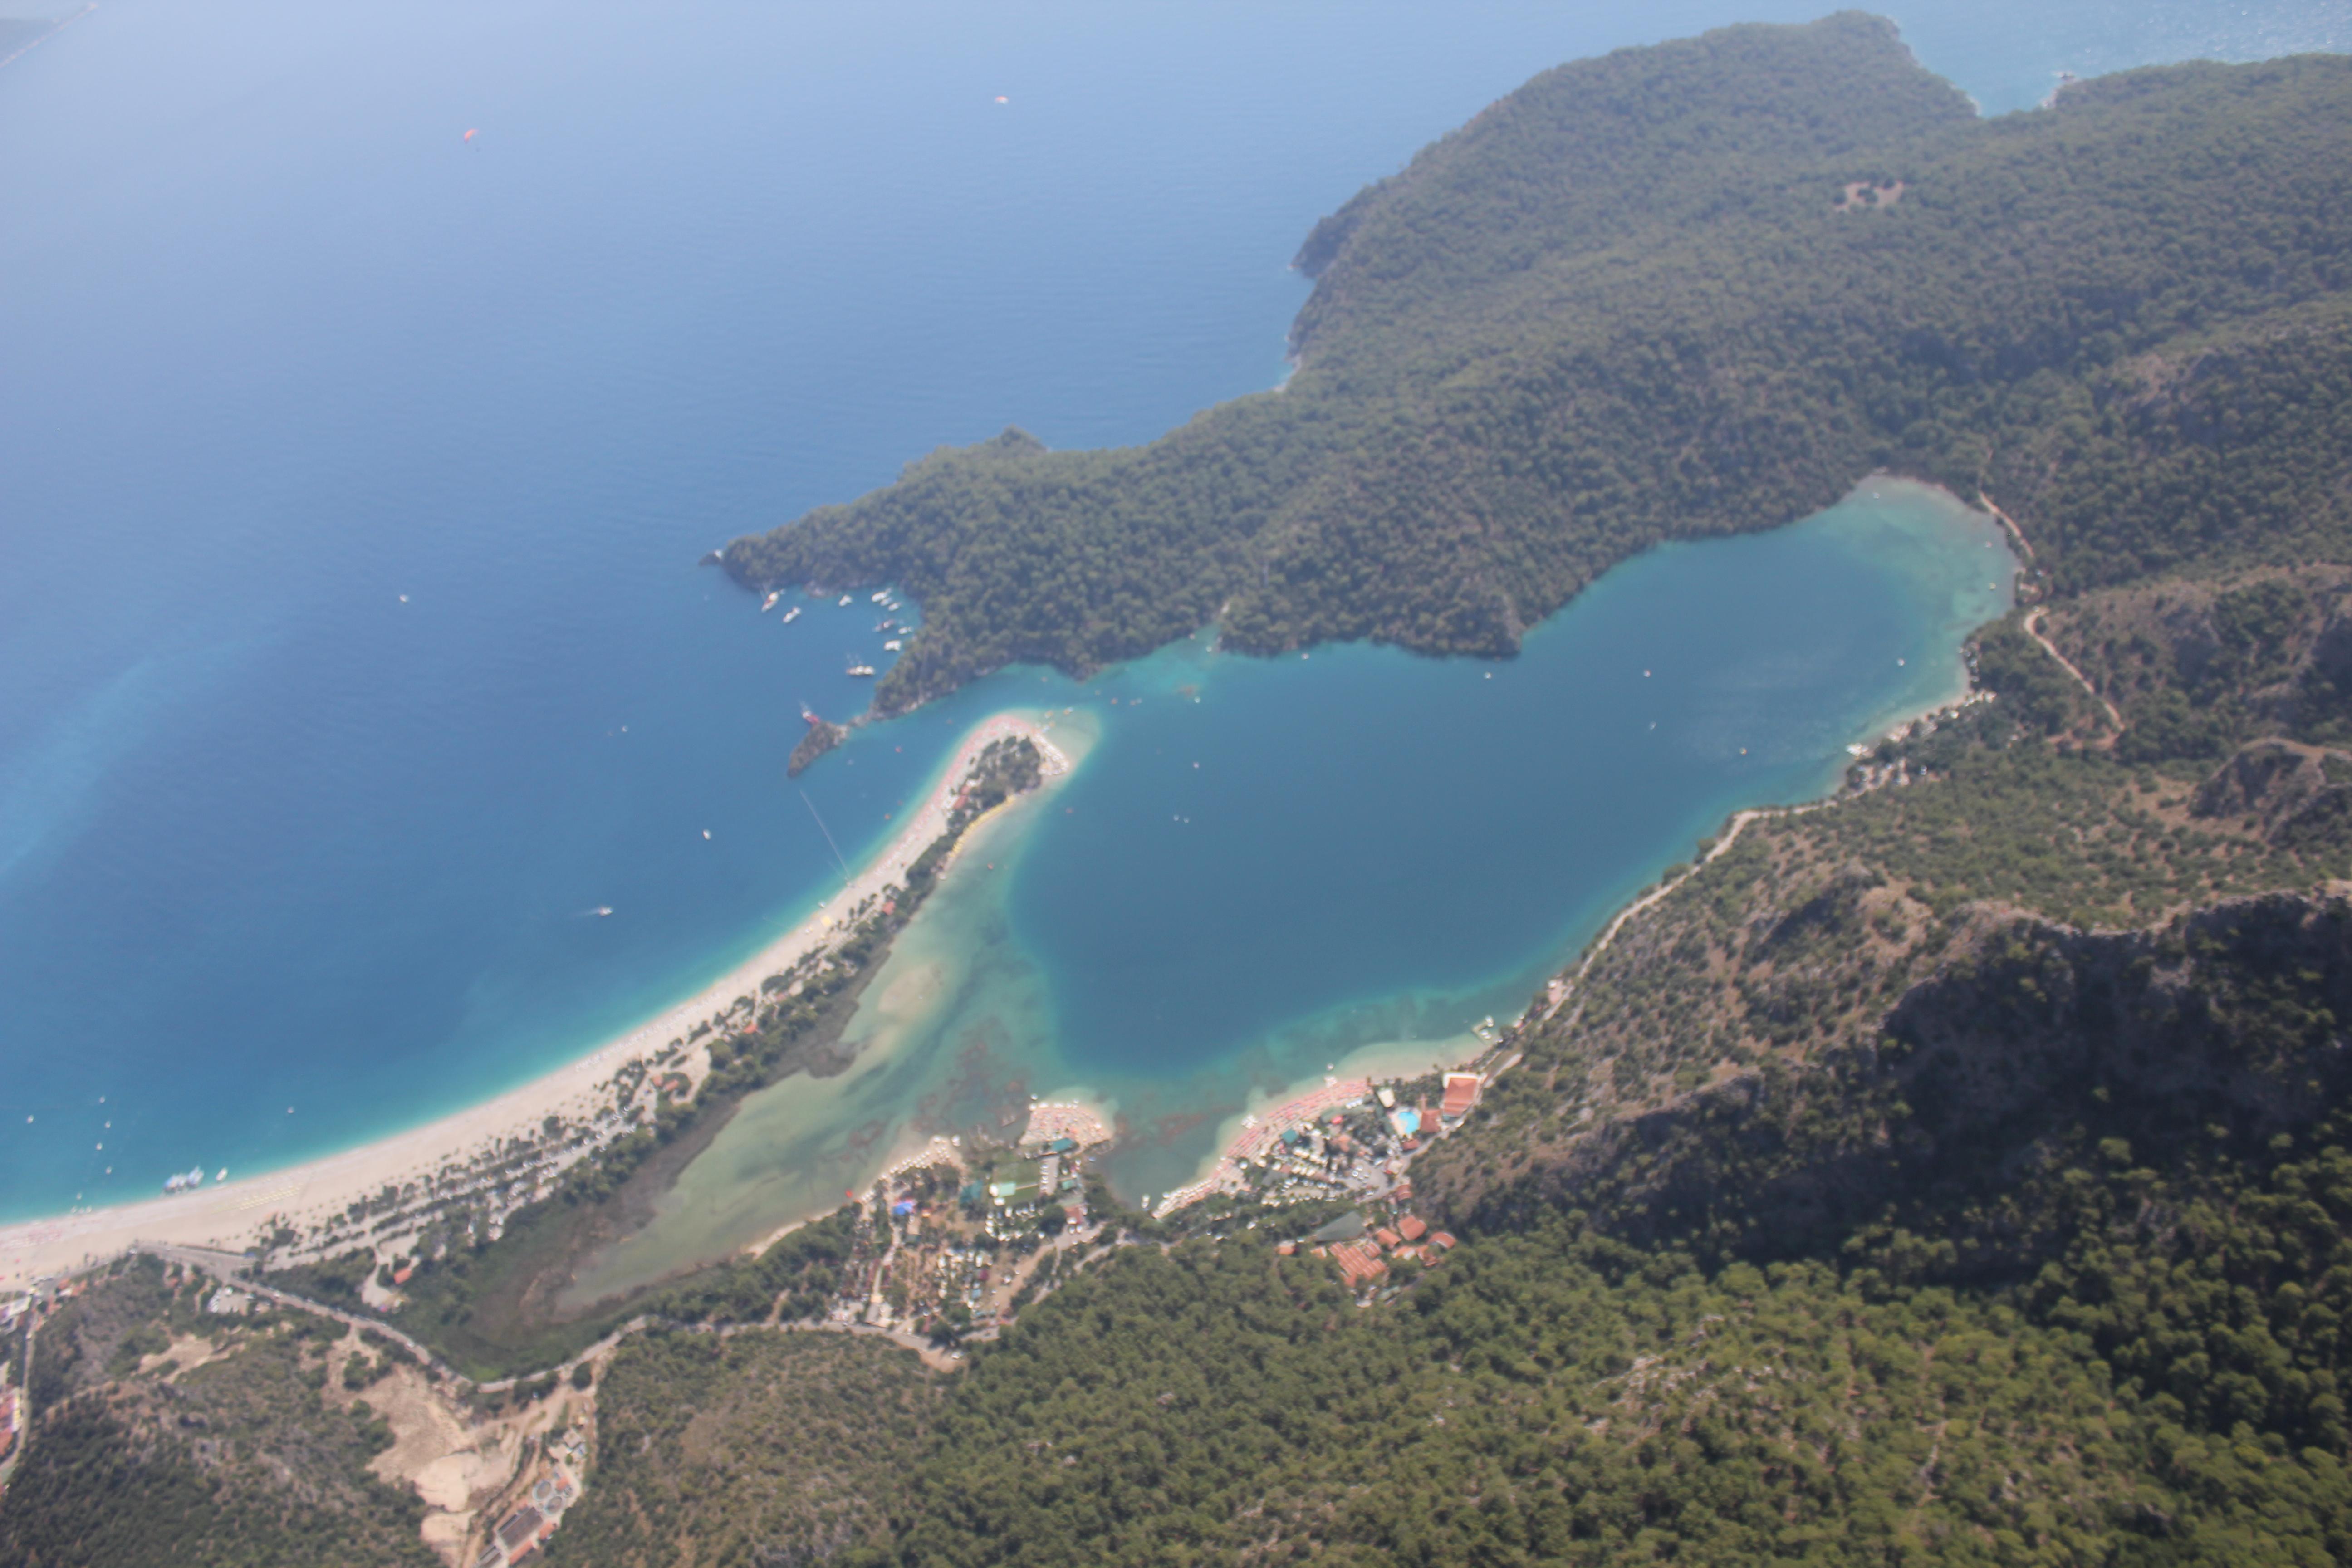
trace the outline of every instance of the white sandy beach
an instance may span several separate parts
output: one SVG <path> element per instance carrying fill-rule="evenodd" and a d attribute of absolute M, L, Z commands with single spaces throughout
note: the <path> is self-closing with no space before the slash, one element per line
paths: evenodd
<path fill-rule="evenodd" d="M 626 1062 L 653 1056 L 830 938 L 843 912 L 901 879 L 908 866 L 945 829 L 957 788 L 980 752 L 995 740 L 1025 734 L 1041 747 L 1049 776 L 1066 771 L 1069 762 L 1046 738 L 1051 718 L 1012 710 L 992 716 L 967 733 L 920 807 L 885 848 L 797 926 L 700 991 L 556 1070 L 483 1103 L 384 1139 L 299 1165 L 238 1178 L 191 1193 L 0 1226 L 0 1289 L 15 1289 L 115 1254 L 140 1241 L 243 1250 L 279 1217 L 300 1231 L 319 1218 L 517 1136 L 535 1134 L 550 1114 L 573 1120 L 593 1114 L 615 1072 Z"/>
<path fill-rule="evenodd" d="M 1221 1121 L 1211 1150 L 1182 1185 L 1151 1197 L 1150 1211 L 1163 1215 L 1218 1191 L 1241 1191 L 1246 1184 L 1240 1169 L 1241 1159 L 1253 1157 L 1272 1131 L 1304 1121 L 1308 1116 L 1370 1091 L 1370 1085 L 1463 1068 L 1487 1049 L 1489 1045 L 1475 1033 L 1466 1032 L 1426 1041 L 1388 1040 L 1369 1042 L 1344 1054 L 1325 1073 L 1304 1077 L 1276 1089 L 1254 1089 L 1243 1108 Z"/>

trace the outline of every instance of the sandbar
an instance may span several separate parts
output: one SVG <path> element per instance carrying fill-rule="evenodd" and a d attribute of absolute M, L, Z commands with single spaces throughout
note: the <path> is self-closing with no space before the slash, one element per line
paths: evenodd
<path fill-rule="evenodd" d="M 608 1100 L 614 1074 L 627 1062 L 652 1058 L 810 951 L 835 936 L 839 914 L 901 880 L 908 866 L 945 830 L 957 789 L 982 750 L 997 740 L 1024 735 L 1039 746 L 1049 778 L 1069 770 L 1068 759 L 1046 737 L 1050 716 L 1010 710 L 987 718 L 968 732 L 899 833 L 793 929 L 700 990 L 561 1068 L 481 1103 L 383 1139 L 297 1165 L 250 1174 L 186 1193 L 0 1226 L 0 1289 L 19 1289 L 150 1242 L 245 1251 L 282 1222 L 299 1232 L 356 1203 L 457 1163 L 467 1163 L 511 1139 L 536 1134 L 549 1115 L 587 1121 Z"/>

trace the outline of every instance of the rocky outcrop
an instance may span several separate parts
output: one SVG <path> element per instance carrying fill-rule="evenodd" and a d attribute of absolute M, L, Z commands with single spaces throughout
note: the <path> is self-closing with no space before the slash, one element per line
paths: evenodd
<path fill-rule="evenodd" d="M 2339 897 L 2275 896 L 2221 904 L 2156 931 L 2095 935 L 2023 918 L 1981 924 L 1933 979 L 1912 988 L 1885 1018 L 1877 1039 L 1791 1064 L 1768 1063 L 1651 1112 L 1594 1126 L 1538 1169 L 1447 1217 L 1478 1229 L 1524 1224 L 1535 1208 L 1580 1210 L 1593 1226 L 1638 1241 L 1681 1240 L 1706 1256 L 1788 1257 L 1832 1250 L 1863 1226 L 1900 1226 L 1948 1238 L 1948 1265 L 1957 1274 L 2008 1274 L 2039 1266 L 2070 1165 L 2121 1158 L 2164 1169 L 2224 1151 L 2255 1160 L 2311 1126 L 2351 1092 L 2352 906 Z"/>
<path fill-rule="evenodd" d="M 787 777 L 797 777 L 819 758 L 845 741 L 849 733 L 847 727 L 811 717 L 805 732 L 790 755 L 787 764 Z"/>
<path fill-rule="evenodd" d="M 2342 842 L 2352 834 L 2352 784 L 2331 781 L 2327 765 L 2330 753 L 2323 748 L 2268 738 L 2242 747 L 2200 787 L 2190 805 L 2193 816 L 2209 818 L 2245 816 L 2273 844 L 2294 849 L 2310 849 Z"/>

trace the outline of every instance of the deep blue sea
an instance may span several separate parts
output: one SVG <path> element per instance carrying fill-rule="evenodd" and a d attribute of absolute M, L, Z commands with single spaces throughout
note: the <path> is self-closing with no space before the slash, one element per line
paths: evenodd
<path fill-rule="evenodd" d="M 803 700 L 838 715 L 863 702 L 848 658 L 880 657 L 873 606 L 814 605 L 789 628 L 694 562 L 709 546 L 887 481 L 912 456 L 1018 423 L 1057 447 L 1144 440 L 1215 400 L 1271 384 L 1304 285 L 1286 265 L 1314 219 L 1528 76 L 1566 58 L 1738 20 L 1810 16 L 1791 5 L 1161 4 L 356 5 L 110 0 L 0 74 L 0 1218 L 141 1196 L 193 1163 L 244 1172 L 340 1148 L 485 1097 L 565 1059 L 730 966 L 820 895 L 832 854 L 781 770 Z M 1037 967 L 1064 1048 L 1124 1076 L 1175 1073 L 1356 998 L 1513 979 L 1585 909 L 1687 847 L 1688 816 L 1631 826 L 1613 858 L 1503 875 L 1488 819 L 1541 783 L 1473 720 L 1435 745 L 1412 717 L 1443 682 L 1506 685 L 1538 661 L 1486 672 L 1360 651 L 1221 672 L 1180 738 L 1097 698 L 1105 737 L 1062 818 L 1032 834 L 1004 917 Z M 2059 72 L 2352 43 L 2346 5 L 1999 4 L 1892 6 L 1921 57 L 1998 112 L 2032 105 Z M 1294 808 L 1317 751 L 1269 742 L 1307 722 L 1280 683 L 1319 678 L 1396 736 L 1349 806 L 1431 828 L 1381 870 L 1393 896 L 1443 912 L 1447 943 L 1366 927 L 1363 884 Z M 1042 688 L 1021 673 L 860 739 L 802 783 L 853 858 L 976 711 Z M 1197 854 L 1096 840 L 1091 824 L 1157 790 L 1202 827 L 1258 825 Z M 1181 740 L 1201 778 L 1163 780 L 1144 750 Z M 1207 902 L 1238 865 L 1282 893 Z M 1118 971 L 1138 951 L 1171 955 L 1154 978 Z"/>

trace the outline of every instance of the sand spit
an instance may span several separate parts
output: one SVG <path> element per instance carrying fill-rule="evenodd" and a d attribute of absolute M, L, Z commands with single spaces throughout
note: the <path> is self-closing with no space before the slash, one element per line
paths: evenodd
<path fill-rule="evenodd" d="M 700 991 L 565 1066 L 483 1103 L 384 1139 L 309 1163 L 169 1196 L 0 1226 L 0 1289 L 21 1288 L 42 1277 L 60 1275 L 144 1242 L 244 1250 L 283 1224 L 301 1233 L 390 1187 L 446 1176 L 537 1138 L 550 1115 L 574 1124 L 613 1120 L 614 1135 L 626 1128 L 613 1116 L 614 1076 L 632 1063 L 646 1063 L 747 994 L 757 995 L 761 982 L 845 932 L 843 916 L 902 879 L 907 868 L 945 828 L 959 788 L 982 751 L 997 740 L 1024 735 L 1039 747 L 1048 777 L 1067 772 L 1071 763 L 1047 738 L 1051 720 L 1015 710 L 992 716 L 967 734 L 919 810 L 883 850 L 793 929 Z M 542 1182 L 556 1173 L 551 1163 L 539 1173 Z"/>

